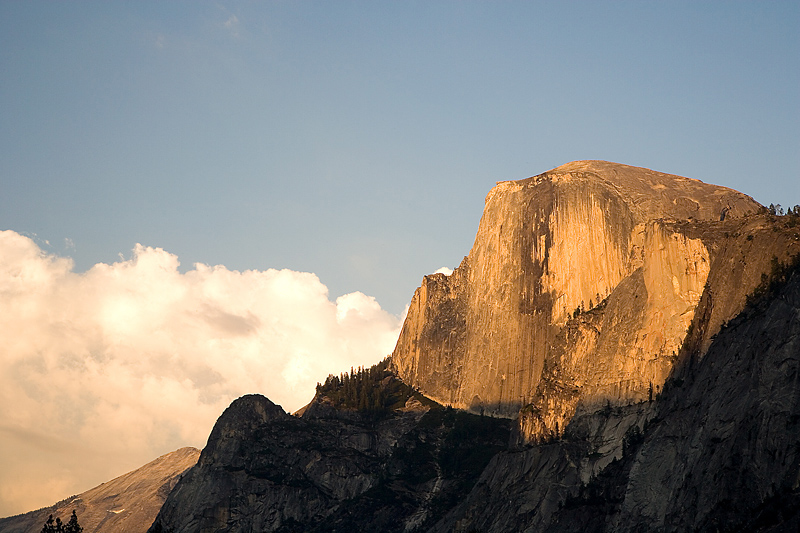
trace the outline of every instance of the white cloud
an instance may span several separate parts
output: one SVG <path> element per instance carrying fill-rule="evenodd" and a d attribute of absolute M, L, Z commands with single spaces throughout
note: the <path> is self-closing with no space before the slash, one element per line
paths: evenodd
<path fill-rule="evenodd" d="M 109 265 L 98 264 L 84 274 L 74 274 L 72 260 L 44 253 L 34 241 L 10 230 L 0 233 L 0 357 L 0 457 L 5 458 L 0 469 L 0 516 L 31 510 L 82 491 L 139 466 L 165 452 L 187 445 L 203 446 L 215 420 L 233 399 L 245 393 L 262 393 L 292 412 L 311 400 L 316 382 L 353 366 L 374 364 L 391 352 L 400 330 L 400 319 L 382 310 L 374 298 L 355 292 L 330 301 L 327 289 L 314 274 L 282 270 L 240 272 L 201 264 L 182 275 L 177 257 L 161 249 L 136 245 L 132 258 Z"/>
<path fill-rule="evenodd" d="M 442 267 L 437 270 L 433 273 L 443 273 L 444 275 L 449 276 L 452 274 L 453 270 L 447 267 Z"/>
<path fill-rule="evenodd" d="M 223 27 L 230 32 L 233 37 L 238 37 L 239 19 L 233 14 L 223 23 Z"/>

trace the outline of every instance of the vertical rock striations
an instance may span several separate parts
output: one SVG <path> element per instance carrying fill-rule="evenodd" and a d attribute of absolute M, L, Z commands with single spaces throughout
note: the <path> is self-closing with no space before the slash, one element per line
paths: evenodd
<path fill-rule="evenodd" d="M 507 531 L 577 533 L 656 531 L 797 531 L 800 526 L 800 330 L 800 266 L 795 259 L 794 273 L 772 295 L 748 306 L 716 334 L 702 359 L 679 361 L 677 374 L 655 400 L 617 407 L 609 406 L 574 416 L 561 438 L 534 446 L 497 453 L 468 496 L 430 531 L 499 533 Z"/>
<path fill-rule="evenodd" d="M 499 183 L 488 195 L 473 249 L 451 276 L 428 275 L 414 296 L 392 360 L 400 376 L 428 396 L 449 405 L 513 418 L 526 405 L 521 422 L 525 438 L 535 440 L 560 431 L 579 405 L 623 404 L 648 397 L 653 388 L 659 389 L 673 367 L 706 287 L 722 231 L 736 232 L 744 216 L 763 210 L 754 200 L 736 191 L 650 170 L 598 161 L 573 162 L 527 180 Z M 741 307 L 743 299 L 709 322 L 708 336 Z M 759 280 L 746 279 L 744 285 L 754 286 Z"/>

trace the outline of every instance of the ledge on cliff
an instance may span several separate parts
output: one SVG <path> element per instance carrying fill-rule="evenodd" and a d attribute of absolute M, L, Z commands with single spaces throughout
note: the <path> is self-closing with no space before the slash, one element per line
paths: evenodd
<path fill-rule="evenodd" d="M 389 357 L 369 368 L 357 368 L 350 373 L 346 372 L 339 375 L 329 375 L 325 382 L 317 385 L 315 396 L 311 402 L 295 414 L 307 419 L 335 418 L 373 424 L 392 416 L 398 412 L 419 411 L 426 411 L 432 408 L 442 408 L 440 404 L 426 397 L 399 379 L 391 364 Z"/>

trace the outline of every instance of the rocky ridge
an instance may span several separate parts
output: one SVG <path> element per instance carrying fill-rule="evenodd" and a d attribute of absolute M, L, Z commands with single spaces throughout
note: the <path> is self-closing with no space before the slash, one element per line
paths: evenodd
<path fill-rule="evenodd" d="M 113 532 L 118 533 L 141 532 L 154 520 L 161 506 L 183 473 L 197 463 L 201 451 L 194 448 L 183 448 L 162 456 L 133 471 L 49 507 L 19 515 L 0 519 L 0 533 L 26 533 L 39 532 L 50 514 L 66 522 L 74 509 L 85 533 Z"/>
<path fill-rule="evenodd" d="M 263 396 L 249 395 L 238 399 L 221 415 L 197 464 L 171 492 L 150 531 L 308 532 L 349 531 L 412 531 L 434 524 L 466 494 L 492 456 L 508 444 L 510 422 L 446 409 L 420 396 L 401 383 L 384 366 L 370 385 L 385 391 L 389 410 L 376 417 L 374 412 L 339 406 L 336 399 L 320 391 L 301 416 L 291 416 Z"/>
<path fill-rule="evenodd" d="M 800 255 L 773 268 L 746 301 L 741 312 L 714 335 L 702 358 L 691 334 L 663 389 L 651 398 L 622 405 L 580 406 L 562 432 L 534 445 L 504 446 L 496 441 L 509 435 L 496 420 L 434 405 L 408 388 L 395 402 L 395 410 L 383 419 L 361 418 L 361 412 L 320 391 L 301 417 L 292 417 L 260 395 L 238 399 L 220 419 L 198 465 L 175 487 L 151 531 L 378 531 L 481 532 L 754 531 L 795 531 L 800 524 Z M 377 381 L 383 387 L 397 382 L 387 366 Z M 778 232 L 793 228 L 779 219 L 770 221 Z M 458 473 L 468 470 L 474 474 L 459 479 Z"/>

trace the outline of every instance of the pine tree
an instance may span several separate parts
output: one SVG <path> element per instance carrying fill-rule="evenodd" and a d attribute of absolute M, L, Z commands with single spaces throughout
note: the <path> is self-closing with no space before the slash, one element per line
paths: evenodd
<path fill-rule="evenodd" d="M 44 525 L 41 531 L 41 533 L 51 533 L 55 531 L 55 529 L 53 515 L 51 514 Z"/>
<path fill-rule="evenodd" d="M 53 515 L 51 514 L 42 528 L 41 533 L 82 533 L 83 529 L 79 524 L 75 510 L 73 510 L 70 520 L 66 525 L 62 523 L 61 518 L 53 518 Z"/>
<path fill-rule="evenodd" d="M 75 510 L 73 510 L 71 517 L 69 521 L 66 525 L 64 529 L 64 533 L 83 533 L 83 528 L 79 525 L 77 517 Z"/>

